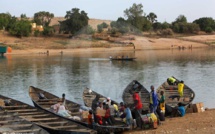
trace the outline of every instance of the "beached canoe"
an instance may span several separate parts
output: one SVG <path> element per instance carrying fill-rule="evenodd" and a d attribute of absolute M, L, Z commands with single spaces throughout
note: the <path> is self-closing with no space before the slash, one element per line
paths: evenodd
<path fill-rule="evenodd" d="M 131 107 L 131 105 L 132 107 L 134 103 L 133 100 L 133 93 L 136 91 L 140 92 L 139 93 L 139 97 L 140 95 L 143 106 L 143 110 L 147 111 L 148 109 L 149 111 L 149 91 L 142 85 L 138 82 L 139 81 L 134 80 L 130 83 L 129 84 L 125 89 L 124 89 L 122 97 L 123 102 L 127 104 L 127 105 Z"/>
<path fill-rule="evenodd" d="M 62 99 L 50 93 L 38 88 L 31 86 L 30 85 L 29 91 L 29 95 L 33 102 L 36 108 L 37 107 L 43 109 L 56 115 L 75 122 L 86 126 L 89 126 L 86 119 L 76 120 L 72 118 L 67 118 L 69 117 L 62 116 L 54 112 L 49 110 L 50 106 L 58 102 L 58 100 L 60 100 Z M 116 120 L 115 124 L 113 125 L 100 125 L 96 124 L 94 125 L 94 129 L 99 133 L 119 133 L 129 129 L 125 124 L 125 123 L 120 120 Z M 81 117 L 82 115 L 80 111 L 79 113 L 79 109 L 81 109 L 81 105 L 76 103 L 69 100 L 66 100 L 66 106 L 71 113 L 72 117 L 73 116 Z M 39 99 L 38 94 L 41 93 L 48 99 Z"/>
<path fill-rule="evenodd" d="M 130 58 L 132 57 L 128 58 L 130 57 L 118 58 L 113 58 L 111 57 L 108 59 L 112 60 L 116 60 L 129 61 L 135 60 L 137 58 Z"/>
<path fill-rule="evenodd" d="M 167 81 L 166 81 L 161 85 L 159 86 L 157 90 L 156 89 L 159 99 L 160 97 L 160 92 L 163 91 L 164 91 L 165 99 L 165 103 L 169 106 L 173 107 L 178 106 L 176 105 L 180 102 L 184 104 L 186 106 L 191 103 L 194 99 L 195 98 L 195 94 L 193 90 L 185 84 L 184 85 L 184 93 L 183 97 L 179 97 L 178 90 L 178 86 L 176 85 L 169 85 Z M 178 78 L 177 80 L 176 78 L 177 83 L 179 82 Z"/>
<path fill-rule="evenodd" d="M 5 134 L 10 134 L 21 133 L 25 134 L 23 133 L 42 134 L 49 134 L 46 130 L 41 127 L 40 127 L 33 123 L 23 119 L 18 116 L 16 115 L 18 114 L 11 113 L 5 112 L 7 111 L 0 110 L 0 133 Z"/>
<path fill-rule="evenodd" d="M 92 106 L 92 101 L 95 99 L 96 95 L 99 95 L 100 98 L 99 99 L 100 102 L 102 102 L 108 98 L 104 96 L 88 88 L 85 88 L 83 92 L 83 95 L 82 95 L 85 106 L 90 107 Z M 116 104 L 118 105 L 118 102 L 115 101 L 111 99 L 111 101 L 112 101 Z"/>
<path fill-rule="evenodd" d="M 20 117 L 28 121 L 33 122 L 37 125 L 43 128 L 52 134 L 78 134 L 76 133 L 85 134 L 93 134 L 97 132 L 93 130 L 76 123 L 65 119 L 55 115 L 55 114 L 50 113 L 45 111 L 45 110 L 38 109 L 25 103 L 0 95 L 0 103 L 1 111 L 5 111 L 8 113 L 15 113 Z"/>

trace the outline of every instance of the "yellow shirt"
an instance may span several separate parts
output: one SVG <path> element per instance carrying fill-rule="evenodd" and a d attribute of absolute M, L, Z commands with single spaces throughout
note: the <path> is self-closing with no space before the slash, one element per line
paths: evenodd
<path fill-rule="evenodd" d="M 113 104 L 115 110 L 118 111 L 118 106 L 115 104 Z"/>
<path fill-rule="evenodd" d="M 178 86 L 178 92 L 180 96 L 183 96 L 183 92 L 184 84 L 183 83 L 179 83 Z"/>

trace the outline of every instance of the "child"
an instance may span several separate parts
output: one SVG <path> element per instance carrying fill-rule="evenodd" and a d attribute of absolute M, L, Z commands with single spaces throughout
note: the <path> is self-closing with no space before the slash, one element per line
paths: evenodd
<path fill-rule="evenodd" d="M 93 125 L 92 127 L 93 123 L 92 112 L 92 110 L 89 110 L 88 119 L 88 124 L 90 128 L 93 128 Z"/>
<path fill-rule="evenodd" d="M 124 105 L 125 109 L 124 114 L 125 112 L 126 124 L 130 127 L 131 127 L 133 118 L 132 117 L 131 111 L 129 107 L 125 104 Z"/>

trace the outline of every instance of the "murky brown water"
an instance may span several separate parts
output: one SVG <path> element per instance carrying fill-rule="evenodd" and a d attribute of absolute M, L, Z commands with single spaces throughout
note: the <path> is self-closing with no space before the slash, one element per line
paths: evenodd
<path fill-rule="evenodd" d="M 185 50 L 181 51 L 177 50 L 160 50 L 136 51 L 135 53 L 132 51 L 117 52 L 85 53 L 78 53 L 59 55 L 7 55 L 3 58 L 0 59 L 0 93 L 7 96 L 32 104 L 28 95 L 28 89 L 30 85 L 35 86 L 51 92 L 60 96 L 63 92 L 67 94 L 67 98 L 82 103 L 82 92 L 85 87 L 89 87 L 98 92 L 106 96 L 109 96 L 118 101 L 122 101 L 121 97 L 123 90 L 131 81 L 135 79 L 142 83 L 148 90 L 151 84 L 157 87 L 161 84 L 170 76 L 175 76 L 176 78 L 184 80 L 186 84 L 194 90 L 196 94 L 195 102 L 204 102 L 206 107 L 214 107 L 215 95 L 215 89 L 213 84 L 215 79 L 215 49 L 198 49 L 196 50 Z M 137 57 L 137 60 L 133 61 L 111 61 L 107 58 L 111 55 L 112 56 L 122 55 L 131 57 Z"/>

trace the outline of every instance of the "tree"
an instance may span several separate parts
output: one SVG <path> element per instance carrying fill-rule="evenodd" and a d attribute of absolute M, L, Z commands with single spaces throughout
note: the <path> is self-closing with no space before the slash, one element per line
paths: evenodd
<path fill-rule="evenodd" d="M 104 22 L 101 24 L 103 28 L 108 28 L 108 24 Z"/>
<path fill-rule="evenodd" d="M 192 22 L 198 24 L 199 26 L 202 31 L 206 31 L 206 28 L 208 32 L 208 29 L 212 29 L 214 32 L 215 28 L 215 22 L 213 18 L 209 17 L 202 17 L 204 18 L 200 18 Z"/>
<path fill-rule="evenodd" d="M 11 25 L 10 31 L 9 29 L 10 34 L 14 35 L 18 37 L 29 36 L 31 32 L 31 22 L 27 20 L 19 20 L 15 19 L 17 20 Z"/>
<path fill-rule="evenodd" d="M 187 23 L 187 18 L 183 15 L 179 15 L 173 23 L 173 24 L 176 23 Z"/>
<path fill-rule="evenodd" d="M 147 14 L 147 18 L 152 24 L 158 20 L 156 20 L 157 16 L 157 15 L 152 12 L 151 13 L 150 12 L 148 16 Z"/>
<path fill-rule="evenodd" d="M 8 26 L 11 19 L 11 15 L 8 13 L 0 13 L 0 30 L 3 29 L 4 29 L 8 30 Z"/>
<path fill-rule="evenodd" d="M 125 10 L 124 13 L 127 18 L 127 20 L 129 23 L 137 28 L 142 30 L 142 23 L 143 19 L 142 21 L 143 9 L 142 10 L 143 6 L 142 4 L 138 4 L 138 5 L 134 3 L 130 8 Z"/>
<path fill-rule="evenodd" d="M 97 25 L 97 29 L 100 34 L 103 30 L 103 26 L 104 25 L 101 24 Z"/>
<path fill-rule="evenodd" d="M 39 12 L 38 12 L 34 14 L 34 18 L 33 21 L 38 25 L 43 25 L 41 26 L 45 27 L 49 26 L 50 23 L 52 18 L 55 16 L 53 15 L 55 14 L 44 11 L 41 11 Z"/>
<path fill-rule="evenodd" d="M 67 11 L 65 16 L 66 20 L 65 21 L 61 21 L 60 24 L 60 31 L 64 31 L 66 33 L 70 33 L 74 34 L 80 30 L 84 27 L 88 25 L 88 21 L 89 19 L 86 12 L 84 11 L 79 12 L 80 9 L 76 8 L 71 9 L 73 10 Z"/>

